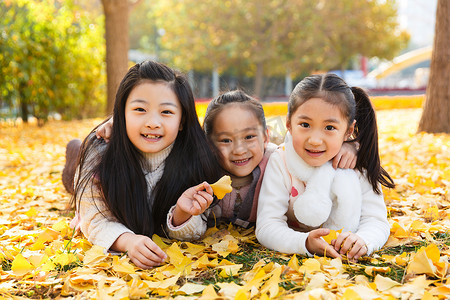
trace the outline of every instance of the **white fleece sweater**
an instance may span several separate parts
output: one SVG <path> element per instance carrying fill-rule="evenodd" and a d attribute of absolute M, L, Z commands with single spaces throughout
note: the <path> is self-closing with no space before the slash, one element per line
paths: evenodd
<path fill-rule="evenodd" d="M 307 214 L 309 209 L 314 211 L 319 215 L 328 210 L 329 215 L 325 222 L 324 227 L 335 230 L 339 230 L 344 227 L 360 236 L 366 243 L 369 255 L 383 246 L 387 240 L 390 230 L 385 203 L 382 195 L 378 195 L 373 191 L 372 186 L 364 176 L 358 172 L 350 170 L 338 170 L 331 184 L 335 192 L 330 192 L 329 196 L 333 202 L 331 212 L 328 206 L 319 201 L 307 201 L 311 208 L 304 210 Z M 268 248 L 285 253 L 295 253 L 303 255 L 309 255 L 305 245 L 308 233 L 296 231 L 288 226 L 289 221 L 299 221 L 304 224 L 301 220 L 288 220 L 289 201 L 292 184 L 291 176 L 298 176 L 302 173 L 301 168 L 305 168 L 305 164 L 295 152 L 286 151 L 284 159 L 277 150 L 271 156 L 268 163 L 260 192 L 256 228 L 256 236 L 260 243 Z M 343 177 L 349 172 L 356 172 L 359 186 L 354 187 L 361 191 L 360 204 L 360 213 L 348 214 L 344 207 L 340 206 L 340 209 L 336 209 L 337 193 L 346 194 L 348 187 L 344 187 L 337 182 L 344 182 Z M 330 188 L 330 184 L 326 184 L 323 176 L 315 176 L 324 180 L 324 187 Z M 348 210 L 354 210 L 350 201 L 347 205 Z M 286 149 L 291 142 L 287 138 L 286 143 Z M 308 171 L 314 172 L 314 167 Z M 292 168 L 297 170 L 291 173 Z M 319 205 L 315 209 L 313 205 Z M 302 198 L 301 194 L 297 200 Z M 304 191 L 308 191 L 308 186 Z"/>

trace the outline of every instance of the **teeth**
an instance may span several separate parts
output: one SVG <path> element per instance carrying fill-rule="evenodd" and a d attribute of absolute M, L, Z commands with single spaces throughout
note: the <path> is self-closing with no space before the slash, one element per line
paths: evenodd
<path fill-rule="evenodd" d="M 233 162 L 238 163 L 242 163 L 247 161 L 250 159 L 245 159 L 243 160 L 236 160 Z"/>
<path fill-rule="evenodd" d="M 154 138 L 159 138 L 162 136 L 156 135 L 144 135 L 146 134 L 142 135 L 147 138 L 153 139 Z"/>

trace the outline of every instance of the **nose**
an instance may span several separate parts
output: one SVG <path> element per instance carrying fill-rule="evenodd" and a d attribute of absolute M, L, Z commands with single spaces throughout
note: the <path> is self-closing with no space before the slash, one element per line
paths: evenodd
<path fill-rule="evenodd" d="M 154 114 L 153 114 L 151 115 L 150 115 L 146 121 L 146 122 L 145 126 L 151 129 L 159 128 L 161 125 L 161 121 L 158 115 Z"/>
<path fill-rule="evenodd" d="M 322 144 L 323 140 L 320 134 L 316 133 L 314 133 L 310 135 L 308 139 L 308 143 L 313 146 L 320 146 Z"/>
<path fill-rule="evenodd" d="M 244 154 L 246 151 L 245 143 L 242 141 L 238 140 L 234 143 L 233 148 L 233 154 L 237 155 Z"/>

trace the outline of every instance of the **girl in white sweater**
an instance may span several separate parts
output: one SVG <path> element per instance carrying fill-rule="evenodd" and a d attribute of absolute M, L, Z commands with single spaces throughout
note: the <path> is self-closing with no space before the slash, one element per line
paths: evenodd
<path fill-rule="evenodd" d="M 140 268 L 148 268 L 163 263 L 167 255 L 150 239 L 154 233 L 163 234 L 169 209 L 180 199 L 188 199 L 192 206 L 185 209 L 195 214 L 195 205 L 205 208 L 213 201 L 213 190 L 206 181 L 215 182 L 220 176 L 220 168 L 198 121 L 192 92 L 186 77 L 164 65 L 153 61 L 145 61 L 130 68 L 118 88 L 113 114 L 114 122 L 109 143 L 95 137 L 95 128 L 82 144 L 73 200 L 80 216 L 76 220 L 82 231 L 89 241 L 110 250 L 127 253 L 133 263 Z"/>
<path fill-rule="evenodd" d="M 382 247 L 388 238 L 390 230 L 380 184 L 390 188 L 394 187 L 393 181 L 386 171 L 380 166 L 377 129 L 375 114 L 367 94 L 360 88 L 351 88 L 340 78 L 333 74 L 308 76 L 296 86 L 289 99 L 287 122 L 288 133 L 284 143 L 271 156 L 267 166 L 260 193 L 256 226 L 256 236 L 262 245 L 281 252 L 290 253 L 327 255 L 333 257 L 339 257 L 345 253 L 350 260 L 355 260 Z M 332 168 L 330 160 L 336 155 L 344 142 L 350 140 L 358 141 L 359 149 L 355 170 L 336 170 Z M 329 233 L 329 229 L 344 230 L 330 245 L 321 238 Z"/>

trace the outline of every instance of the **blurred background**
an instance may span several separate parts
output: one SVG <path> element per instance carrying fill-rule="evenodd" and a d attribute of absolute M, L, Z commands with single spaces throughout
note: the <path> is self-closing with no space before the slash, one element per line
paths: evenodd
<path fill-rule="evenodd" d="M 240 88 L 266 102 L 286 101 L 295 84 L 307 75 L 328 72 L 339 74 L 352 86 L 368 88 L 370 95 L 409 95 L 424 94 L 428 80 L 434 33 L 437 0 L 342 0 L 336 1 L 314 0 L 133 0 L 1 0 L 0 5 L 0 119 L 20 118 L 24 121 L 32 117 L 43 123 L 50 118 L 63 119 L 102 117 L 110 113 L 116 87 L 128 67 L 145 59 L 158 60 L 187 74 L 198 101 L 207 100 L 225 90 Z"/>

